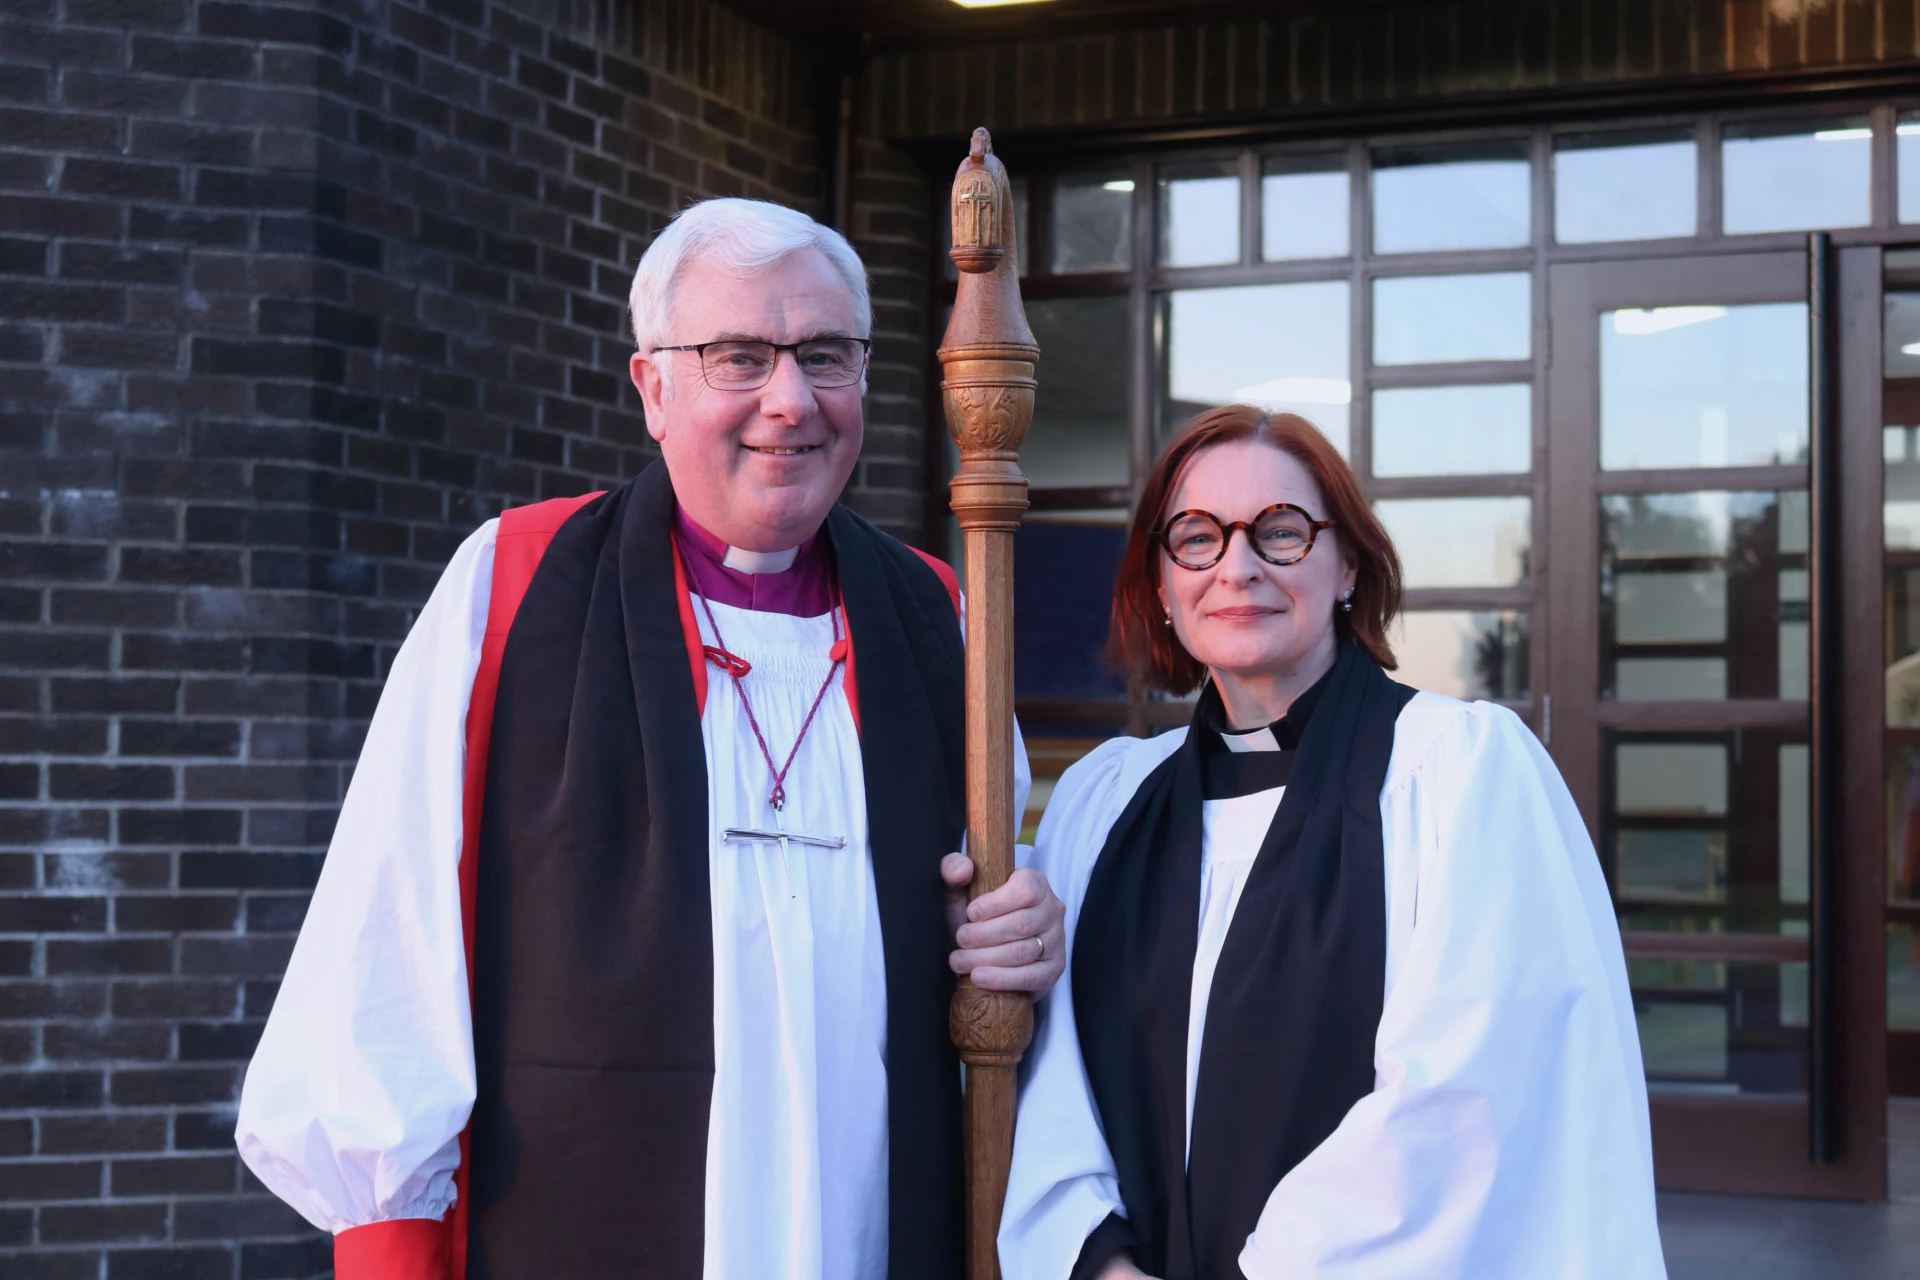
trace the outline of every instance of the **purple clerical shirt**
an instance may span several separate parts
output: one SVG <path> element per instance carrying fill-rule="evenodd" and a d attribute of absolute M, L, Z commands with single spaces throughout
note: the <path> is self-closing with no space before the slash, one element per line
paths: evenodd
<path fill-rule="evenodd" d="M 813 618 L 828 613 L 835 604 L 834 573 L 830 550 L 817 532 L 800 545 L 791 566 L 782 572 L 748 573 L 724 565 L 729 546 L 697 524 L 682 509 L 676 512 L 675 527 L 693 590 L 713 601 L 739 608 Z"/>

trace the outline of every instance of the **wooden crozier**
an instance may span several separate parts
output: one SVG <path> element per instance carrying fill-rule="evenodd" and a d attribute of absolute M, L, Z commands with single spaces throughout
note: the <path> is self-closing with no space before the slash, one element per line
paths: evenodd
<path fill-rule="evenodd" d="M 969 156 L 959 167 L 951 192 L 952 258 L 960 272 L 954 309 L 940 350 L 944 407 L 962 461 L 951 483 L 951 507 L 963 531 L 967 603 L 966 676 L 966 753 L 968 850 L 975 866 L 971 897 L 999 888 L 1014 870 L 1013 665 L 1013 538 L 1029 500 L 1016 456 L 1033 416 L 1037 349 L 1019 294 L 1011 186 L 984 127 L 973 132 Z M 966 1066 L 967 1280 L 999 1280 L 995 1244 L 1011 1161 L 1016 1099 L 1016 1068 L 1034 1030 L 1031 1000 L 1023 994 L 980 990 L 963 978 L 950 1006 L 950 1033 Z"/>

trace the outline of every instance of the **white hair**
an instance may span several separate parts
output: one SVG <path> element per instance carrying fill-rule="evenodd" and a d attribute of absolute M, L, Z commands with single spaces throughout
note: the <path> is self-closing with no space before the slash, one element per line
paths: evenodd
<path fill-rule="evenodd" d="M 795 210 L 771 202 L 739 198 L 716 198 L 693 204 L 676 216 L 647 249 L 634 274 L 629 301 L 633 334 L 639 351 L 672 344 L 671 319 L 674 289 L 683 271 L 694 262 L 710 263 L 729 275 L 745 278 L 769 270 L 795 253 L 815 248 L 825 256 L 844 281 L 853 304 L 857 337 L 871 332 L 872 308 L 866 271 L 857 253 L 840 233 Z"/>

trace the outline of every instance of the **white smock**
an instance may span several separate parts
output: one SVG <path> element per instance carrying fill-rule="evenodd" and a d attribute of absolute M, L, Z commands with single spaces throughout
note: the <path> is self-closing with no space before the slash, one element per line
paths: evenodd
<path fill-rule="evenodd" d="M 454 1201 L 458 1142 L 475 1100 L 475 1070 L 457 874 L 462 841 L 466 711 L 486 625 L 497 522 L 487 522 L 459 548 L 396 658 L 376 711 L 298 942 L 243 1087 L 236 1139 L 244 1160 L 266 1186 L 319 1228 L 334 1232 L 394 1218 L 441 1218 Z M 786 778 L 787 805 L 776 823 L 769 771 L 732 681 L 711 666 L 701 725 L 707 767 L 716 1059 L 705 1172 L 705 1266 L 707 1280 L 886 1280 L 888 1235 L 888 1159 L 885 972 L 858 733 L 841 679 L 829 688 Z M 783 762 L 831 666 L 832 617 L 807 617 L 711 605 L 728 648 L 752 664 L 746 691 L 777 762 Z M 845 849 L 721 842 L 725 828 L 774 828 L 847 839 Z M 1025 751 L 1016 749 L 1017 791 L 1026 791 Z M 706 643 L 714 641 L 703 611 L 694 609 Z"/>
<path fill-rule="evenodd" d="M 1548 755 L 1512 711 L 1419 692 L 1400 714 L 1381 798 L 1387 928 L 1384 1006 L 1375 1041 L 1375 1090 L 1353 1106 L 1332 1134 L 1274 1186 L 1237 1262 L 1248 1280 L 1532 1280 L 1543 1276 L 1657 1280 L 1665 1274 L 1656 1220 L 1646 1090 L 1625 965 L 1609 893 L 1582 819 Z M 1041 1004 L 1035 1040 L 1025 1060 L 1012 1172 L 998 1243 L 1005 1280 L 1067 1280 L 1086 1238 L 1111 1212 L 1126 1216 L 1074 1029 L 1070 972 Z M 1115 819 L 1150 773 L 1185 741 L 1183 729 L 1146 740 L 1114 739 L 1068 770 L 1051 796 L 1032 859 L 1066 904 L 1069 957 L 1089 878 Z M 1239 850 L 1210 850 L 1201 937 L 1219 939 L 1195 954 L 1211 971 L 1244 878 L 1225 871 L 1265 830 L 1251 812 L 1206 826 L 1209 844 L 1232 828 Z M 1189 1090 L 1197 1069 L 1203 1012 L 1189 1025 Z"/>

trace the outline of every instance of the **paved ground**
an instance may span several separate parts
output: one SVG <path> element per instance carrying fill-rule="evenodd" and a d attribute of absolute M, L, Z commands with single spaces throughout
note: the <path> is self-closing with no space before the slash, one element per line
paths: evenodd
<path fill-rule="evenodd" d="M 1661 1226 L 1670 1280 L 1920 1280 L 1920 1204 L 1896 1201 L 1878 1205 L 1863 1205 L 1664 1193 L 1660 1197 Z"/>
<path fill-rule="evenodd" d="M 1670 1280 L 1920 1280 L 1920 1099 L 1895 1099 L 1889 1105 L 1889 1203 L 1870 1205 L 1663 1193 L 1658 1201 Z"/>

